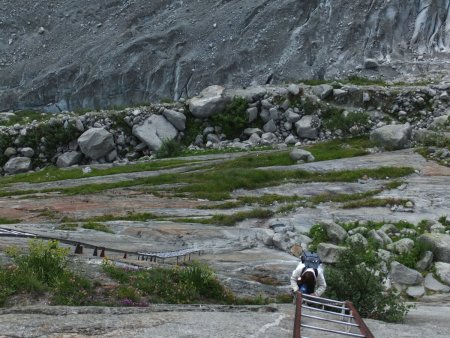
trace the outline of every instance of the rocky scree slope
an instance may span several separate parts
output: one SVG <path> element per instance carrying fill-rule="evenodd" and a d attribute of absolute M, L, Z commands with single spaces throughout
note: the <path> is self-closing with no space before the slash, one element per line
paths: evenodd
<path fill-rule="evenodd" d="M 19 0 L 13 2 L 2 0 L 0 4 L 0 110 L 46 107 L 50 111 L 72 110 L 81 107 L 91 108 L 123 105 L 164 98 L 178 99 L 191 96 L 208 85 L 219 84 L 236 86 L 312 78 L 343 78 L 353 74 L 391 79 L 425 75 L 436 78 L 445 73 L 448 68 L 449 28 L 448 18 L 449 0 L 386 1 L 382 0 L 332 0 L 295 1 L 289 0 L 270 1 L 266 0 L 164 1 L 125 0 L 117 1 Z"/>

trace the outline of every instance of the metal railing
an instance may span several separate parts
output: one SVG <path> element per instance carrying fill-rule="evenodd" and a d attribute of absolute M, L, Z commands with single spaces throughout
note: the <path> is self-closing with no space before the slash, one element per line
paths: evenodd
<path fill-rule="evenodd" d="M 350 301 L 340 301 L 308 295 L 297 292 L 295 301 L 296 305 L 293 338 L 308 338 L 302 333 L 302 329 L 330 333 L 343 336 L 365 338 L 374 338 L 374 337 L 354 306 Z M 333 327 L 318 326 L 329 322 Z M 305 310 L 316 313 L 317 314 L 304 314 Z M 337 326 L 344 327 L 341 329 L 335 328 Z M 358 332 L 349 332 L 355 330 Z"/>
<path fill-rule="evenodd" d="M 203 249 L 197 248 L 190 248 L 170 251 L 158 252 L 133 252 L 112 248 L 108 248 L 104 246 L 73 240 L 47 236 L 38 235 L 17 230 L 0 227 L 0 237 L 8 237 L 31 238 L 46 240 L 55 240 L 62 243 L 75 246 L 75 254 L 83 254 L 83 249 L 88 248 L 93 249 L 93 256 L 105 257 L 106 255 L 105 251 L 122 254 L 125 260 L 129 256 L 137 256 L 137 260 L 157 262 L 159 260 L 164 264 L 165 259 L 176 258 L 176 264 L 179 264 L 180 257 L 184 261 L 189 260 L 190 262 L 192 254 L 196 254 L 201 255 L 205 253 Z"/>

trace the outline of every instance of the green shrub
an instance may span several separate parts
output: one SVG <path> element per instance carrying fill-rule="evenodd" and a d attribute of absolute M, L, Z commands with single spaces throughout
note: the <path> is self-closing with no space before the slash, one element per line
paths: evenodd
<path fill-rule="evenodd" d="M 352 301 L 362 317 L 392 322 L 400 322 L 411 308 L 403 302 L 399 294 L 392 289 L 385 290 L 383 283 L 386 280 L 388 272 L 384 271 L 382 267 L 382 262 L 374 250 L 365 248 L 360 244 L 352 244 L 349 248 L 338 255 L 337 263 L 333 266 L 327 266 L 325 273 L 327 284 L 327 288 L 325 296 L 334 299 Z"/>
<path fill-rule="evenodd" d="M 346 115 L 341 114 L 336 114 L 326 119 L 324 119 L 323 123 L 325 128 L 332 131 L 341 130 L 344 136 L 351 135 L 359 135 L 363 134 L 369 130 L 370 126 L 370 118 L 368 114 L 364 112 L 350 112 Z"/>
<path fill-rule="evenodd" d="M 9 135 L 5 133 L 0 133 L 0 150 L 1 148 L 0 155 L 0 167 L 4 165 L 8 160 L 9 159 L 8 157 L 4 155 L 4 152 L 7 147 L 11 146 L 12 142 L 12 137 Z"/>
<path fill-rule="evenodd" d="M 222 132 L 229 138 L 234 138 L 239 137 L 243 130 L 248 124 L 248 118 L 246 110 L 247 110 L 248 106 L 247 100 L 241 97 L 234 97 L 232 101 L 227 106 L 223 112 L 215 115 L 211 117 L 211 121 L 215 126 L 219 126 L 222 128 Z"/>
<path fill-rule="evenodd" d="M 83 277 L 78 276 L 68 271 L 67 271 L 59 278 L 58 278 L 52 290 L 51 303 L 53 305 L 81 306 L 91 305 L 92 299 L 91 293 L 92 289 L 90 281 Z"/>
<path fill-rule="evenodd" d="M 323 243 L 321 242 L 326 242 L 330 239 L 329 238 L 325 229 L 322 224 L 316 224 L 311 227 L 311 228 L 309 232 L 309 236 L 312 240 L 312 242 L 308 245 L 308 249 L 311 251 L 316 251 L 317 249 L 318 244 Z"/>
<path fill-rule="evenodd" d="M 84 224 L 83 223 L 82 228 L 87 229 L 99 231 L 107 233 L 114 233 L 107 225 L 100 223 L 92 222 L 88 222 Z"/>
<path fill-rule="evenodd" d="M 29 250 L 28 254 L 20 254 L 16 249 L 10 249 L 6 252 L 13 260 L 16 265 L 19 272 L 25 275 L 34 276 L 39 281 L 47 285 L 52 286 L 55 282 L 57 280 L 62 277 L 66 269 L 68 260 L 67 255 L 70 249 L 59 247 L 58 241 L 50 241 L 46 242 L 42 240 L 31 240 L 29 243 Z"/>
<path fill-rule="evenodd" d="M 171 269 L 163 268 L 154 268 L 150 270 L 127 270 L 105 263 L 103 267 L 108 275 L 121 283 L 119 290 L 123 290 L 119 295 L 131 300 L 136 301 L 130 298 L 133 294 L 148 297 L 154 303 L 185 303 L 208 302 L 231 303 L 234 299 L 231 293 L 222 286 L 211 269 L 206 265 L 195 262 L 191 262 L 184 267 L 177 266 Z"/>
<path fill-rule="evenodd" d="M 432 251 L 432 247 L 430 244 L 418 241 L 415 241 L 413 248 L 409 251 L 400 255 L 396 255 L 396 261 L 412 269 L 416 269 L 416 264 L 424 255 L 426 251 Z"/>
<path fill-rule="evenodd" d="M 167 158 L 176 157 L 181 155 L 183 151 L 183 147 L 182 146 L 179 142 L 174 139 L 170 140 L 167 140 L 163 141 L 162 145 L 159 150 L 156 151 L 156 157 L 159 158 Z"/>

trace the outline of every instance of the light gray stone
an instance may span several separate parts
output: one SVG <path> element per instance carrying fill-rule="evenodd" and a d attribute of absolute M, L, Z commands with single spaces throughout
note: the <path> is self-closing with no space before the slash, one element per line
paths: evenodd
<path fill-rule="evenodd" d="M 385 245 L 391 244 L 392 242 L 392 240 L 384 231 L 380 230 L 376 230 L 377 234 L 381 237 Z"/>
<path fill-rule="evenodd" d="M 34 156 L 35 152 L 32 148 L 28 147 L 23 147 L 25 148 L 22 148 L 20 152 L 21 152 L 22 156 L 26 157 L 31 158 Z"/>
<path fill-rule="evenodd" d="M 314 156 L 308 151 L 302 149 L 294 148 L 289 154 L 291 159 L 295 161 L 301 161 L 299 160 L 306 162 L 311 162 L 315 160 Z"/>
<path fill-rule="evenodd" d="M 143 126 L 135 125 L 133 128 L 133 135 L 146 144 L 150 149 L 154 151 L 159 150 L 162 145 L 164 141 L 175 139 L 178 134 L 177 129 L 168 121 L 164 117 L 160 115 L 152 115 L 144 121 Z"/>
<path fill-rule="evenodd" d="M 406 294 L 410 297 L 414 298 L 418 298 L 422 297 L 425 293 L 425 290 L 424 286 L 420 285 L 416 286 L 411 286 L 406 289 Z"/>
<path fill-rule="evenodd" d="M 414 246 L 414 242 L 412 239 L 408 238 L 403 238 L 387 246 L 388 250 L 390 250 L 400 254 L 409 252 L 413 247 Z"/>
<path fill-rule="evenodd" d="M 436 262 L 435 265 L 436 274 L 440 279 L 442 282 L 449 286 L 450 286 L 450 265 L 449 263 L 441 262 Z"/>
<path fill-rule="evenodd" d="M 248 108 L 246 112 L 247 112 L 248 118 L 248 123 L 250 123 L 254 121 L 258 118 L 258 111 L 257 107 L 251 107 L 249 108 Z"/>
<path fill-rule="evenodd" d="M 260 137 L 263 133 L 263 131 L 261 129 L 257 128 L 246 128 L 245 130 L 244 128 L 243 134 L 247 136 L 250 136 L 254 134 L 258 134 Z"/>
<path fill-rule="evenodd" d="M 12 147 L 7 147 L 4 152 L 4 155 L 9 158 L 10 157 L 16 155 L 17 153 L 16 149 Z"/>
<path fill-rule="evenodd" d="M 417 271 L 409 268 L 395 261 L 391 263 L 391 276 L 393 281 L 399 284 L 404 285 L 417 285 L 422 283 L 423 279 L 422 275 Z"/>
<path fill-rule="evenodd" d="M 416 264 L 416 269 L 420 271 L 424 271 L 429 269 L 430 268 L 433 261 L 433 253 L 430 251 L 426 251 L 423 256 Z"/>
<path fill-rule="evenodd" d="M 276 125 L 273 119 L 272 119 L 268 121 L 263 127 L 264 132 L 268 132 L 273 133 L 278 130 L 277 129 Z"/>
<path fill-rule="evenodd" d="M 377 243 L 382 246 L 384 245 L 384 241 L 382 237 L 378 234 L 376 230 L 373 229 L 369 231 L 367 235 L 368 237 L 369 238 L 373 240 Z"/>
<path fill-rule="evenodd" d="M 332 243 L 337 244 L 341 243 L 343 241 L 347 238 L 347 234 L 346 230 L 339 225 L 334 222 L 330 220 L 326 220 L 328 221 L 324 221 L 320 222 L 320 224 L 326 231 L 327 235 Z"/>
<path fill-rule="evenodd" d="M 339 253 L 345 251 L 343 250 L 347 250 L 345 247 L 339 246 L 329 243 L 320 243 L 317 248 L 317 252 L 323 263 L 327 263 L 332 264 L 337 262 L 337 260 Z"/>
<path fill-rule="evenodd" d="M 376 129 L 370 133 L 370 137 L 371 141 L 375 142 L 381 146 L 391 150 L 394 149 L 399 149 L 406 148 L 408 145 L 411 137 L 411 133 L 412 129 L 409 123 L 402 125 L 389 125 Z"/>
<path fill-rule="evenodd" d="M 399 232 L 398 228 L 395 225 L 391 224 L 385 224 L 379 229 L 382 231 L 386 233 L 387 234 L 393 234 Z"/>
<path fill-rule="evenodd" d="M 168 109 L 164 109 L 163 112 L 163 116 L 179 131 L 184 131 L 186 127 L 186 117 L 183 113 L 173 110 Z"/>
<path fill-rule="evenodd" d="M 450 292 L 450 287 L 441 283 L 437 280 L 434 278 L 432 273 L 429 273 L 425 278 L 424 284 L 425 288 L 432 291 L 437 292 L 447 293 Z"/>
<path fill-rule="evenodd" d="M 103 157 L 112 150 L 115 146 L 113 136 L 112 134 L 103 128 L 91 128 L 82 134 L 78 139 L 78 143 L 83 154 L 89 158 L 96 160 Z"/>
<path fill-rule="evenodd" d="M 6 173 L 11 174 L 23 173 L 28 171 L 31 170 L 31 159 L 27 157 L 16 157 L 8 160 L 4 166 L 3 169 Z"/>
<path fill-rule="evenodd" d="M 317 116 L 313 115 L 305 115 L 307 116 L 303 116 L 300 120 L 295 123 L 295 126 L 298 137 L 302 138 L 313 139 L 317 139 L 318 135 L 318 131 L 321 124 L 320 120 Z"/>
<path fill-rule="evenodd" d="M 352 235 L 348 237 L 347 237 L 346 241 L 349 243 L 356 244 L 360 243 L 361 244 L 365 247 L 369 246 L 368 245 L 368 242 L 366 238 L 361 234 L 359 233 L 355 233 L 357 234 Z"/>
<path fill-rule="evenodd" d="M 79 164 L 82 158 L 82 153 L 75 151 L 72 151 L 64 153 L 58 157 L 56 164 L 58 168 L 70 167 L 70 166 L 74 165 Z"/>
<path fill-rule="evenodd" d="M 222 113 L 227 105 L 231 100 L 231 98 L 225 95 L 225 88 L 221 86 L 216 85 L 210 86 L 202 90 L 199 95 L 192 98 L 188 101 L 189 109 L 193 116 L 200 118 L 206 118 L 216 114 Z"/>
<path fill-rule="evenodd" d="M 431 245 L 435 260 L 441 262 L 450 263 L 450 235 L 446 234 L 434 233 L 428 233 L 420 236 L 418 240 L 424 243 Z"/>

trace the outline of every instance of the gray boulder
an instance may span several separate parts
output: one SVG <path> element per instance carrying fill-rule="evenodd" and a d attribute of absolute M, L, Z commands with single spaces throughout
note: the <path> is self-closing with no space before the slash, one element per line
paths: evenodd
<path fill-rule="evenodd" d="M 22 148 L 20 152 L 21 152 L 22 156 L 26 157 L 31 158 L 34 156 L 35 152 L 32 148 L 28 147 L 23 147 L 25 148 Z"/>
<path fill-rule="evenodd" d="M 433 261 L 433 253 L 430 251 L 426 251 L 423 256 L 416 264 L 416 269 L 420 271 L 425 271 L 429 269 L 430 268 Z"/>
<path fill-rule="evenodd" d="M 437 277 L 439 277 L 442 282 L 450 286 L 450 264 L 448 263 L 440 262 L 436 262 L 435 264 L 435 268 Z"/>
<path fill-rule="evenodd" d="M 382 246 L 384 245 L 384 241 L 382 237 L 378 234 L 376 230 L 373 229 L 368 232 L 367 236 L 373 240 L 377 243 Z"/>
<path fill-rule="evenodd" d="M 193 116 L 200 118 L 206 118 L 219 113 L 223 112 L 226 106 L 231 100 L 231 98 L 225 95 L 225 88 L 221 86 L 214 85 L 206 88 L 201 91 L 199 96 L 194 97 L 189 100 L 189 109 Z"/>
<path fill-rule="evenodd" d="M 293 111 L 292 109 L 288 109 L 285 114 L 285 117 L 288 122 L 295 123 L 301 119 L 301 116 Z"/>
<path fill-rule="evenodd" d="M 317 252 L 319 255 L 323 263 L 327 263 L 332 264 L 337 262 L 338 255 L 342 252 L 347 249 L 347 248 L 329 243 L 320 243 L 317 248 Z"/>
<path fill-rule="evenodd" d="M 359 233 L 355 233 L 357 234 L 352 235 L 347 238 L 347 242 L 351 243 L 356 244 L 360 243 L 361 244 L 365 247 L 369 246 L 368 245 L 368 242 L 366 238 L 361 234 Z"/>
<path fill-rule="evenodd" d="M 333 88 L 331 85 L 325 84 L 321 84 L 323 85 L 319 85 L 312 88 L 312 92 L 321 99 L 326 99 L 332 95 L 333 93 Z"/>
<path fill-rule="evenodd" d="M 114 140 L 112 134 L 103 128 L 91 128 L 82 134 L 78 139 L 78 143 L 83 154 L 91 159 L 96 160 L 103 157 L 115 148 Z"/>
<path fill-rule="evenodd" d="M 257 134 L 260 136 L 264 133 L 263 132 L 261 129 L 257 128 L 246 128 L 245 130 L 244 128 L 243 134 L 247 136 L 250 136 L 256 133 Z"/>
<path fill-rule="evenodd" d="M 4 155 L 9 158 L 10 157 L 17 154 L 17 152 L 15 148 L 11 147 L 7 147 L 4 152 Z"/>
<path fill-rule="evenodd" d="M 168 121 L 163 116 L 159 115 L 152 115 L 144 121 L 143 125 L 135 125 L 132 131 L 133 135 L 137 137 L 141 141 L 145 143 L 152 151 L 156 151 L 160 149 L 163 143 L 163 141 L 175 139 L 177 137 L 178 133 L 177 129 Z"/>
<path fill-rule="evenodd" d="M 424 286 L 420 285 L 418 286 L 411 286 L 406 289 L 406 294 L 410 297 L 414 298 L 418 298 L 422 297 L 425 293 L 425 289 Z"/>
<path fill-rule="evenodd" d="M 320 120 L 317 116 L 313 115 L 305 115 L 307 116 L 303 116 L 300 120 L 295 123 L 295 127 L 297 132 L 298 137 L 302 138 L 313 139 L 317 139 L 318 135 L 318 131 L 321 124 Z"/>
<path fill-rule="evenodd" d="M 180 112 L 174 110 L 164 109 L 163 111 L 163 115 L 177 130 L 181 131 L 185 130 L 186 120 L 186 116 Z"/>
<path fill-rule="evenodd" d="M 250 123 L 256 120 L 258 116 L 258 108 L 256 107 L 251 107 L 247 109 L 248 123 Z"/>
<path fill-rule="evenodd" d="M 407 147 L 410 139 L 412 129 L 408 122 L 407 124 L 401 125 L 390 125 L 384 126 L 375 130 L 371 132 L 370 137 L 371 141 L 375 142 L 387 149 L 402 149 Z"/>
<path fill-rule="evenodd" d="M 64 153 L 58 157 L 56 164 L 58 168 L 70 167 L 70 166 L 74 165 L 79 164 L 82 158 L 82 153 L 75 151 L 72 151 Z"/>
<path fill-rule="evenodd" d="M 409 268 L 395 261 L 391 263 L 391 277 L 393 281 L 399 284 L 406 285 L 417 285 L 422 283 L 423 279 L 422 275 L 417 271 Z"/>
<path fill-rule="evenodd" d="M 386 244 L 391 244 L 392 242 L 392 240 L 384 231 L 380 230 L 376 230 L 377 234 L 381 237 L 384 243 L 384 244 L 388 245 Z"/>
<path fill-rule="evenodd" d="M 320 223 L 321 225 L 325 230 L 327 234 L 327 235 L 332 243 L 338 244 L 343 241 L 347 238 L 347 234 L 346 230 L 334 222 L 330 220 L 328 221 L 324 221 Z"/>
<path fill-rule="evenodd" d="M 388 250 L 390 250 L 396 252 L 400 254 L 409 252 L 413 247 L 414 245 L 414 241 L 411 239 L 407 238 L 403 238 L 387 246 Z"/>
<path fill-rule="evenodd" d="M 3 169 L 6 173 L 10 174 L 14 174 L 26 172 L 30 170 L 31 168 L 31 159 L 27 157 L 14 157 L 16 158 L 9 159 L 4 166 Z"/>
<path fill-rule="evenodd" d="M 272 119 L 268 121 L 263 127 L 264 132 L 267 132 L 274 133 L 277 129 L 276 125 L 273 119 Z"/>
<path fill-rule="evenodd" d="M 294 148 L 289 154 L 291 159 L 295 161 L 298 161 L 311 162 L 315 160 L 314 156 L 308 151 L 302 149 Z"/>
<path fill-rule="evenodd" d="M 437 261 L 448 263 L 450 263 L 450 235 L 446 234 L 434 233 L 428 233 L 420 236 L 418 240 L 424 243 L 429 244 L 432 248 L 433 253 L 435 257 L 433 258 Z"/>
<path fill-rule="evenodd" d="M 450 287 L 441 283 L 433 277 L 432 273 L 429 273 L 425 278 L 424 285 L 426 289 L 437 292 L 444 292 L 442 293 L 450 292 Z"/>

